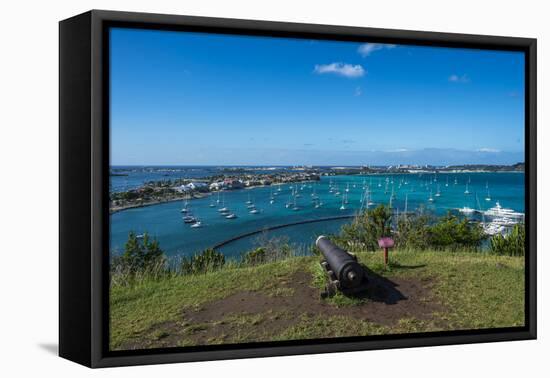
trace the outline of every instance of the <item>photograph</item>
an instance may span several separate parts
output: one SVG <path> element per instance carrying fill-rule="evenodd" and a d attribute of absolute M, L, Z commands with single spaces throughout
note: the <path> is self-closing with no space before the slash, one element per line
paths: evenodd
<path fill-rule="evenodd" d="M 523 51 L 410 44 L 403 41 L 351 40 L 235 34 L 116 26 L 108 28 L 108 138 L 109 142 L 108 243 L 108 349 L 112 352 L 326 340 L 522 328 L 526 326 L 526 213 L 529 209 L 526 173 L 526 55 Z"/>

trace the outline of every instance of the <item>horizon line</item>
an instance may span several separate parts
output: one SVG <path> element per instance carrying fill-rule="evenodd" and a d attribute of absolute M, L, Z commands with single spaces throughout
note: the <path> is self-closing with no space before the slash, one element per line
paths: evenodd
<path fill-rule="evenodd" d="M 315 165 L 309 164 L 190 164 L 192 163 L 184 164 L 179 163 L 175 164 L 171 163 L 165 164 L 109 164 L 110 167 L 115 167 L 119 166 L 124 167 L 185 167 L 183 166 L 192 167 L 378 167 L 401 166 L 424 167 L 443 167 L 466 166 L 512 166 L 526 163 L 523 161 L 507 164 L 483 163 L 470 163 L 448 164 L 436 165 L 438 164 L 406 164 L 402 163 L 396 164 L 369 164 L 353 165 L 337 164 L 319 164 Z"/>

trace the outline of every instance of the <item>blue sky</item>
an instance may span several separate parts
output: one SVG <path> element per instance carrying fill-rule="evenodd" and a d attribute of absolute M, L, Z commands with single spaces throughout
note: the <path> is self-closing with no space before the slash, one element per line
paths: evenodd
<path fill-rule="evenodd" d="M 112 29 L 111 34 L 111 164 L 166 165 L 299 165 L 458 164 L 467 163 L 509 164 L 524 160 L 524 58 L 523 53 L 394 45 L 207 34 L 129 29 Z"/>

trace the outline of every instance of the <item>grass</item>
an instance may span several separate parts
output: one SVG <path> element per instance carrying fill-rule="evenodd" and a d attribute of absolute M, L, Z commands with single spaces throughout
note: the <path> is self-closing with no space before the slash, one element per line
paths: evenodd
<path fill-rule="evenodd" d="M 342 311 L 342 315 L 299 313 L 289 313 L 276 308 L 266 308 L 264 312 L 252 314 L 228 314 L 214 322 L 188 324 L 183 317 L 183 311 L 198 311 L 205 305 L 243 291 L 257 292 L 275 300 L 284 300 L 296 295 L 294 288 L 288 286 L 296 272 L 307 272 L 310 279 L 309 286 L 321 289 L 324 285 L 324 277 L 316 256 L 290 258 L 282 261 L 251 267 L 232 266 L 215 272 L 198 275 L 174 276 L 159 280 L 145 279 L 134 285 L 115 285 L 111 288 L 110 303 L 110 345 L 112 349 L 124 349 L 133 344 L 143 347 L 196 345 L 199 336 L 204 337 L 201 342 L 210 344 L 240 342 L 401 333 L 520 326 L 524 324 L 524 257 L 499 256 L 477 253 L 459 253 L 428 251 L 391 251 L 389 268 L 384 267 L 381 253 L 357 253 L 358 259 L 376 273 L 389 279 L 415 280 L 428 286 L 430 295 L 416 300 L 437 302 L 441 310 L 435 311 L 429 319 L 416 317 L 412 314 L 402 317 L 392 325 L 372 323 L 358 316 L 346 315 L 346 309 L 369 304 L 367 299 L 350 298 L 339 294 L 324 301 Z M 275 332 L 270 328 L 274 321 L 279 323 Z M 392 305 L 387 305 L 387 311 L 392 312 Z M 172 324 L 170 329 L 162 324 Z"/>

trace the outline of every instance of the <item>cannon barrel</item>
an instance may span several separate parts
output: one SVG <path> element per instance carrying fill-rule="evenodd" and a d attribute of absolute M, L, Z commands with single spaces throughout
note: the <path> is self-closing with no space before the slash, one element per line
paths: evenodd
<path fill-rule="evenodd" d="M 316 241 L 316 245 L 319 249 L 338 280 L 342 288 L 355 288 L 362 284 L 365 274 L 363 269 L 353 256 L 333 243 L 325 236 L 319 236 Z"/>

